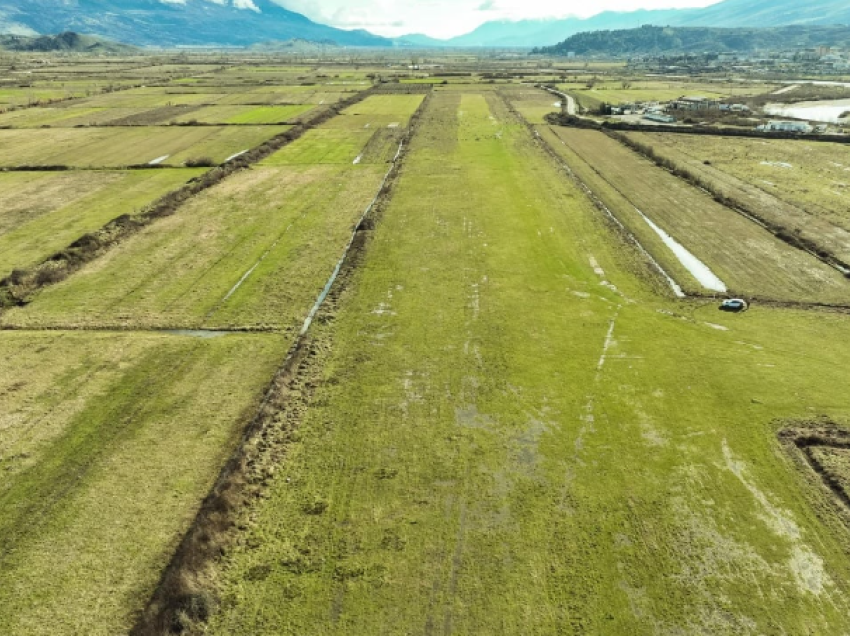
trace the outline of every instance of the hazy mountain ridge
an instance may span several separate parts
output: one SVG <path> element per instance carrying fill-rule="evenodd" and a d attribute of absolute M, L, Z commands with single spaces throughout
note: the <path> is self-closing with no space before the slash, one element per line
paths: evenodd
<path fill-rule="evenodd" d="M 131 53 L 139 50 L 135 47 L 118 43 L 92 36 L 81 35 L 73 32 L 65 32 L 55 35 L 29 36 L 13 35 L 0 35 L 0 49 L 9 51 L 32 52 L 55 52 L 60 51 L 90 53 Z"/>
<path fill-rule="evenodd" d="M 717 4 L 700 9 L 641 10 L 632 12 L 604 12 L 586 19 L 574 18 L 546 20 L 498 21 L 485 23 L 471 33 L 438 42 L 443 46 L 534 47 L 554 45 L 575 34 L 589 31 L 633 29 L 646 25 L 662 26 L 741 27 L 775 27 L 801 24 L 810 25 L 831 25 L 850 24 L 850 4 L 845 0 L 816 0 L 805 2 L 798 0 L 726 0 Z"/>
<path fill-rule="evenodd" d="M 183 45 L 204 45 L 245 46 L 268 40 L 292 40 L 329 41 L 348 46 L 392 46 L 392 41 L 361 30 L 347 31 L 315 23 L 302 15 L 285 9 L 270 0 L 253 0 L 235 5 L 232 1 L 186 0 L 182 3 L 157 0 L 3 0 L 0 10 L 0 27 L 8 32 L 23 33 L 28 29 L 36 33 L 54 33 L 68 31 L 95 35 L 135 45 L 170 46 Z"/>
<path fill-rule="evenodd" d="M 565 55 L 571 52 L 581 55 L 604 54 L 618 56 L 675 53 L 718 52 L 748 53 L 761 49 L 780 49 L 789 45 L 812 47 L 841 45 L 850 40 L 850 26 L 814 26 L 796 25 L 785 27 L 761 28 L 664 27 L 644 26 L 636 29 L 595 31 L 576 34 L 556 46 L 538 48 L 533 52 L 549 55 Z"/>

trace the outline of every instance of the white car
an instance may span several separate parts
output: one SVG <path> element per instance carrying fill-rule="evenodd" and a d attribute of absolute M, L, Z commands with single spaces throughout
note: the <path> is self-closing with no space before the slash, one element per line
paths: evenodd
<path fill-rule="evenodd" d="M 722 302 L 719 310 L 730 312 L 736 312 L 734 313 L 745 311 L 748 309 L 748 304 L 745 300 L 741 299 L 727 299 Z"/>

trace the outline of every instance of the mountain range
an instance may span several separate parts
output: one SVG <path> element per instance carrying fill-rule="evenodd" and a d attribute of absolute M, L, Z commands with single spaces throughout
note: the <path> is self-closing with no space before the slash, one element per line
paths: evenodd
<path fill-rule="evenodd" d="M 533 47 L 553 45 L 577 33 L 593 31 L 630 29 L 646 25 L 665 26 L 722 27 L 775 27 L 793 25 L 850 25 L 850 2 L 846 0 L 726 0 L 701 9 L 671 9 L 624 12 L 607 11 L 585 19 L 577 18 L 487 22 L 468 34 L 445 40 L 436 40 L 419 35 L 406 36 L 402 38 L 418 45 L 459 47 L 472 46 L 499 47 Z"/>
<path fill-rule="evenodd" d="M 30 52 L 54 52 L 58 51 L 103 54 L 130 54 L 138 51 L 137 47 L 113 42 L 92 36 L 78 34 L 71 32 L 64 32 L 57 35 L 29 36 L 14 34 L 4 35 L 0 34 L 0 49 L 9 51 Z"/>
<path fill-rule="evenodd" d="M 571 52 L 581 56 L 602 54 L 616 56 L 698 53 L 709 51 L 713 53 L 750 53 L 763 49 L 806 48 L 844 46 L 850 39 L 850 26 L 815 26 L 801 25 L 766 28 L 663 27 L 646 26 L 624 30 L 608 30 L 577 33 L 556 45 L 533 50 L 532 52 L 547 55 L 566 55 Z"/>
<path fill-rule="evenodd" d="M 392 39 L 381 37 L 362 30 L 348 31 L 316 23 L 301 14 L 287 10 L 272 0 L 0 0 L 0 33 L 30 36 L 70 31 L 98 36 L 139 46 L 249 46 L 260 42 L 297 40 L 345 46 L 471 47 L 538 47 L 556 44 L 577 33 L 591 31 L 629 29 L 646 25 L 704 27 L 774 27 L 790 25 L 823 25 L 850 24 L 850 2 L 843 0 L 726 0 L 702 9 L 641 10 L 632 12 L 604 12 L 586 19 L 577 18 L 487 22 L 469 34 L 446 40 L 415 34 Z"/>
<path fill-rule="evenodd" d="M 183 45 L 208 46 L 244 46 L 263 41 L 300 39 L 349 46 L 393 46 L 391 40 L 361 30 L 347 31 L 315 23 L 303 15 L 285 9 L 271 0 L 1 0 L 0 5 L 0 32 L 23 35 L 47 34 L 69 31 L 95 35 L 134 45 L 163 47 Z"/>

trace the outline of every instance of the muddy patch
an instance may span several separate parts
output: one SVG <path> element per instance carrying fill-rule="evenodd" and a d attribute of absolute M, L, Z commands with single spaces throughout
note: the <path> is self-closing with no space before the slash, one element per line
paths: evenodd
<path fill-rule="evenodd" d="M 850 527 L 850 429 L 841 426 L 830 420 L 826 419 L 818 422 L 795 423 L 779 432 L 779 439 L 784 449 L 795 463 L 801 468 L 808 479 L 823 489 L 846 524 Z"/>
<path fill-rule="evenodd" d="M 778 537 L 790 544 L 791 555 L 787 565 L 801 591 L 820 596 L 832 584 L 824 568 L 823 561 L 806 542 L 802 533 L 791 512 L 776 505 L 766 493 L 759 488 L 752 478 L 745 462 L 735 457 L 725 439 L 722 447 L 726 468 L 734 474 L 758 504 L 759 516 L 768 528 Z"/>

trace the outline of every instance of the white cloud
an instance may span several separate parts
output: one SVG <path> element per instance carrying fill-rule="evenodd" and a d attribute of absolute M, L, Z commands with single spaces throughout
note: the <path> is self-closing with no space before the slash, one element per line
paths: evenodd
<path fill-rule="evenodd" d="M 260 13 L 260 10 L 252 0 L 233 0 L 233 5 L 235 8 L 255 11 L 255 12 Z"/>
<path fill-rule="evenodd" d="M 581 2 L 574 0 L 556 3 L 548 0 L 271 0 L 285 8 L 302 13 L 314 20 L 342 28 L 365 28 L 382 35 L 395 36 L 410 33 L 424 33 L 436 37 L 449 37 L 469 32 L 484 22 L 494 20 L 513 20 L 542 18 L 589 17 L 606 10 L 631 11 L 644 8 L 649 9 L 706 6 L 719 0 L 597 0 L 593 2 Z"/>

